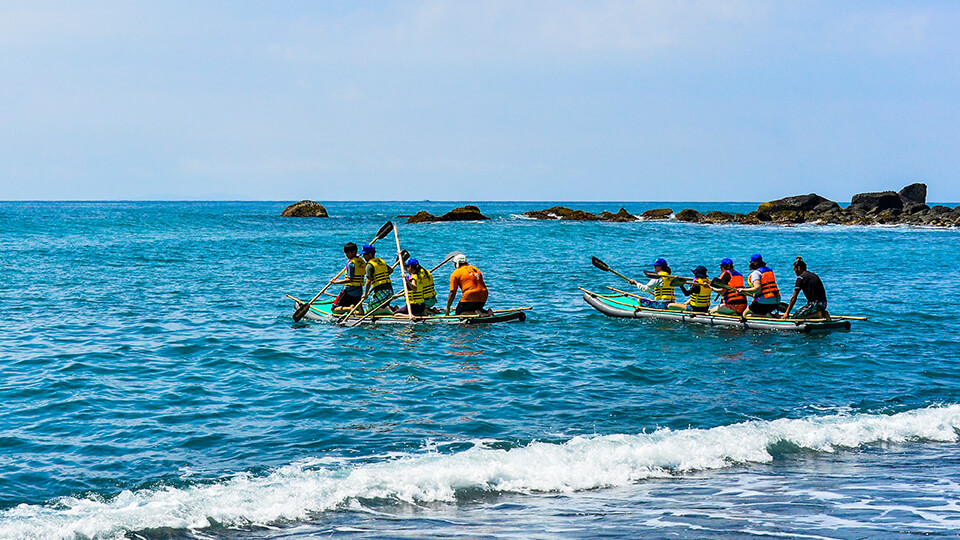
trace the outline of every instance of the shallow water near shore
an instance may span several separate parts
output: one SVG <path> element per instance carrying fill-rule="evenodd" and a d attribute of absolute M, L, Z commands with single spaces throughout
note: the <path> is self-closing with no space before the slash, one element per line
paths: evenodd
<path fill-rule="evenodd" d="M 796 536 L 850 538 L 903 534 L 954 534 L 960 526 L 960 325 L 954 298 L 960 297 L 960 230 L 892 227 L 698 225 L 673 222 L 587 223 L 533 221 L 519 215 L 557 203 L 478 203 L 491 222 L 404 225 L 396 216 L 424 209 L 439 214 L 463 203 L 328 203 L 329 219 L 279 218 L 285 203 L 23 203 L 0 203 L 0 371 L 0 538 L 305 538 L 334 534 L 374 537 Z M 656 257 L 665 257 L 679 275 L 703 263 L 714 277 L 719 259 L 731 256 L 741 270 L 753 252 L 761 252 L 789 293 L 793 258 L 800 254 L 825 283 L 832 313 L 868 316 L 846 333 L 788 335 L 607 318 L 581 301 L 578 285 L 599 291 L 626 284 L 589 264 L 595 255 L 619 272 L 638 277 Z M 292 322 L 293 305 L 283 294 L 309 299 L 340 269 L 344 242 L 367 243 L 387 219 L 396 222 L 403 247 L 430 267 L 458 248 L 485 273 L 492 309 L 532 305 L 526 322 L 490 326 L 344 328 Z M 594 212 L 657 208 L 750 211 L 756 203 L 562 203 Z M 376 245 L 392 262 L 397 250 L 392 235 Z M 452 268 L 435 273 L 441 291 Z"/>

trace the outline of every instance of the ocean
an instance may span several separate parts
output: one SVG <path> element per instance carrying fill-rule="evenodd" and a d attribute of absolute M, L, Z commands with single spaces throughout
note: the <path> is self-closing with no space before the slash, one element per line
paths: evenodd
<path fill-rule="evenodd" d="M 399 538 L 738 538 L 751 537 L 832 538 L 955 536 L 960 530 L 960 264 L 960 230 L 896 227 L 698 225 L 674 222 L 590 223 L 530 221 L 519 214 L 558 202 L 476 202 L 491 221 L 411 225 L 396 217 L 425 209 L 438 214 L 464 203 L 414 202 L 330 202 L 328 219 L 280 218 L 284 202 L 3 202 L 0 216 L 0 538 Z M 740 269 L 759 251 L 790 294 L 793 258 L 801 255 L 825 283 L 832 314 L 867 316 L 846 332 L 798 335 L 607 318 L 584 303 L 578 285 L 599 291 L 625 282 L 590 265 L 594 255 L 618 271 L 639 278 L 656 257 L 665 257 L 679 275 L 702 263 L 716 277 L 719 259 L 730 256 Z M 348 327 L 292 321 L 294 306 L 283 294 L 310 299 L 342 267 L 344 242 L 368 243 L 386 220 L 395 221 L 403 247 L 429 267 L 459 249 L 484 272 L 493 309 L 530 305 L 526 322 L 483 326 Z M 750 211 L 750 203 L 558 203 L 591 211 L 664 207 Z M 392 235 L 376 244 L 390 262 L 397 252 Z M 435 272 L 441 292 L 452 268 L 448 265 Z"/>

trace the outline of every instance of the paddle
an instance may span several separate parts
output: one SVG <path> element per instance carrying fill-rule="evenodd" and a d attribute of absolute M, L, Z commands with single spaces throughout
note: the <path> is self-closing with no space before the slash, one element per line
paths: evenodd
<path fill-rule="evenodd" d="M 345 320 L 357 310 L 363 303 L 367 298 L 372 290 L 372 289 L 366 292 L 357 304 L 356 304 L 344 315 L 340 317 L 336 322 L 340 323 Z M 405 261 L 410 257 L 409 251 L 403 250 L 400 255 L 391 267 L 390 266 L 391 270 L 395 268 L 400 262 L 401 258 Z"/>
<path fill-rule="evenodd" d="M 724 283 L 718 278 L 713 278 L 711 281 L 711 286 L 727 290 L 736 291 L 747 296 L 754 297 L 756 296 L 756 293 L 752 293 L 741 291 Z M 779 302 L 777 308 L 778 306 L 778 311 L 785 312 L 788 305 L 784 302 Z"/>
<path fill-rule="evenodd" d="M 396 228 L 393 229 L 396 242 L 397 253 L 401 271 L 401 280 L 403 288 L 403 293 L 407 309 L 407 315 L 412 318 L 413 317 L 406 277 L 406 268 L 402 258 L 402 252 L 400 244 L 398 232 Z"/>
<path fill-rule="evenodd" d="M 661 278 L 666 277 L 673 281 L 686 285 L 692 282 L 696 279 L 694 278 L 689 278 L 680 276 L 670 275 L 663 276 L 653 271 L 644 271 L 644 275 L 649 278 Z"/>
<path fill-rule="evenodd" d="M 431 273 L 435 271 L 445 264 L 453 259 L 456 255 L 463 254 L 459 251 L 454 251 L 447 254 L 443 261 L 431 269 Z"/>
<path fill-rule="evenodd" d="M 328 287 L 344 273 L 346 269 L 342 269 L 325 285 L 321 291 L 308 302 L 297 308 L 293 315 L 293 320 L 298 323 L 308 312 L 312 304 L 325 292 Z M 384 238 L 392 230 L 394 230 L 394 226 L 392 222 L 388 221 L 380 228 L 375 237 L 370 243 L 371 246 L 378 240 Z"/>
<path fill-rule="evenodd" d="M 593 266 L 603 271 L 612 273 L 617 276 L 631 283 L 632 285 L 636 281 L 627 277 L 611 269 L 606 263 L 594 256 L 593 255 L 592 262 Z"/>

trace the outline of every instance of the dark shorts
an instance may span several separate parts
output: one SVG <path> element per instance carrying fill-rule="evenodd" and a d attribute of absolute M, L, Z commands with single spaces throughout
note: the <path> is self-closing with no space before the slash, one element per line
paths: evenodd
<path fill-rule="evenodd" d="M 362 297 L 363 296 L 357 296 L 346 294 L 345 292 L 341 292 L 336 298 L 333 304 L 333 307 L 351 307 L 359 303 Z"/>
<path fill-rule="evenodd" d="M 826 302 L 813 301 L 800 308 L 794 313 L 793 318 L 799 318 L 810 317 L 816 313 L 827 310 Z"/>
<path fill-rule="evenodd" d="M 462 302 L 462 301 L 457 304 L 456 309 L 456 314 L 461 314 L 465 312 L 471 312 L 482 311 L 486 302 Z"/>
<path fill-rule="evenodd" d="M 709 306 L 700 307 L 696 307 L 691 305 L 689 306 L 688 307 L 689 311 L 701 313 L 705 313 L 709 311 Z"/>
<path fill-rule="evenodd" d="M 778 303 L 768 304 L 764 304 L 754 301 L 750 304 L 749 309 L 753 314 L 770 314 L 778 309 Z"/>
<path fill-rule="evenodd" d="M 423 314 L 426 308 L 426 304 L 410 304 L 413 316 L 418 316 Z M 396 314 L 407 314 L 407 306 L 408 305 L 404 304 L 397 309 Z"/>

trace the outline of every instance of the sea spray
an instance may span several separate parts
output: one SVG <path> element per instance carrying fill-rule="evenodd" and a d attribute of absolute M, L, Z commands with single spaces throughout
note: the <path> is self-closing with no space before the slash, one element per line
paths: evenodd
<path fill-rule="evenodd" d="M 709 429 L 659 430 L 648 434 L 575 437 L 562 444 L 534 442 L 523 447 L 506 450 L 490 448 L 493 441 L 476 441 L 470 449 L 451 454 L 406 454 L 331 466 L 329 460 L 306 460 L 280 468 L 265 476 L 241 474 L 208 484 L 127 491 L 108 497 L 63 497 L 44 505 L 23 504 L 0 513 L 0 538 L 97 538 L 162 527 L 195 531 L 216 525 L 234 527 L 309 519 L 311 514 L 340 508 L 360 500 L 376 499 L 409 503 L 456 502 L 458 493 L 475 490 L 531 494 L 568 492 L 624 485 L 650 478 L 663 478 L 683 473 L 772 461 L 769 446 L 784 442 L 819 453 L 881 442 L 957 441 L 960 428 L 960 405 L 926 407 L 891 415 L 857 414 L 746 422 Z"/>

